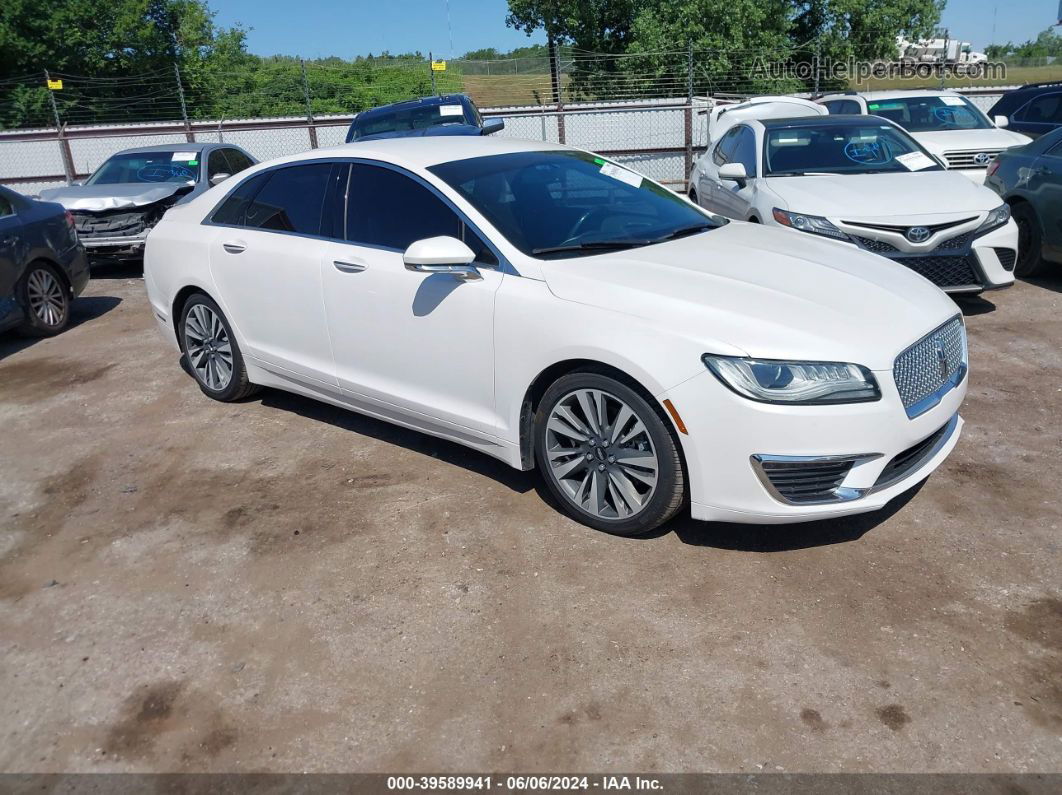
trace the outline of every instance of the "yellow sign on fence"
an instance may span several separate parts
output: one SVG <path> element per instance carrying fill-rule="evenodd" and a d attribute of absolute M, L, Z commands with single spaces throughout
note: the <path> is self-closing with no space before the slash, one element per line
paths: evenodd
<path fill-rule="evenodd" d="M 433 60 L 431 63 L 431 70 L 441 72 L 446 71 L 447 65 L 446 60 Z"/>
<path fill-rule="evenodd" d="M 53 90 L 62 90 L 63 86 L 63 83 L 61 79 L 51 80 L 53 79 L 47 79 L 47 85 L 48 89 Z"/>

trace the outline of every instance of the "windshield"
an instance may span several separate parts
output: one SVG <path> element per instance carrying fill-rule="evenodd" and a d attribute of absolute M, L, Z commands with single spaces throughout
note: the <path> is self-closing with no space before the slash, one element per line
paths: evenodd
<path fill-rule="evenodd" d="M 112 156 L 86 181 L 86 185 L 101 185 L 131 183 L 179 183 L 196 182 L 199 174 L 199 152 L 162 151 L 157 152 L 123 153 Z"/>
<path fill-rule="evenodd" d="M 396 132 L 404 132 L 422 130 L 431 127 L 452 124 L 474 124 L 475 120 L 466 120 L 464 107 L 459 101 L 447 104 L 414 106 L 410 108 L 391 111 L 374 112 L 354 121 L 354 140 L 368 136 Z"/>
<path fill-rule="evenodd" d="M 987 129 L 993 126 L 979 109 L 965 98 L 957 95 L 944 95 L 901 98 L 892 98 L 867 102 L 868 113 L 886 118 L 911 132 L 922 132 L 967 129 Z"/>
<path fill-rule="evenodd" d="M 645 180 L 638 174 L 589 153 L 574 151 L 519 152 L 443 163 L 429 169 L 456 190 L 485 216 L 513 245 L 525 254 L 552 258 L 584 256 L 602 251 L 645 245 L 717 227 L 724 221 L 707 215 L 671 191 Z"/>
<path fill-rule="evenodd" d="M 858 174 L 942 170 L 938 162 L 930 157 L 907 133 L 892 126 L 871 121 L 862 123 L 806 125 L 768 129 L 765 137 L 764 168 L 766 176 L 790 176 L 819 173 L 838 174 Z"/>

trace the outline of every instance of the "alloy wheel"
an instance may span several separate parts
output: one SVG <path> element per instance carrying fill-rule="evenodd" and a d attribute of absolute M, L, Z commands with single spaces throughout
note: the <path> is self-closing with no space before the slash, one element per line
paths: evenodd
<path fill-rule="evenodd" d="M 67 304 L 63 286 L 50 270 L 40 268 L 30 273 L 26 281 L 28 299 L 30 310 L 39 321 L 46 326 L 54 328 L 62 325 L 66 318 Z"/>
<path fill-rule="evenodd" d="M 558 400 L 549 414 L 546 430 L 545 449 L 551 476 L 572 503 L 593 516 L 603 519 L 629 519 L 644 509 L 656 490 L 659 471 L 659 460 L 646 426 L 633 409 L 616 396 L 599 389 L 577 389 Z"/>
<path fill-rule="evenodd" d="M 201 303 L 193 305 L 185 318 L 185 336 L 188 360 L 199 380 L 211 390 L 222 391 L 228 386 L 233 374 L 233 356 L 231 342 L 225 327 L 218 315 L 207 306 Z"/>

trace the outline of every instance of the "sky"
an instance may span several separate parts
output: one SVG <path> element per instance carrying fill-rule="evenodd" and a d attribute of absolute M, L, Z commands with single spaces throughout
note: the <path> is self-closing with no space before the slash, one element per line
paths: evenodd
<path fill-rule="evenodd" d="M 507 0 L 297 0 L 209 0 L 220 25 L 228 26 L 238 22 L 250 30 L 248 41 L 250 51 L 259 55 L 286 54 L 310 58 L 334 55 L 346 58 L 389 50 L 396 53 L 418 50 L 439 57 L 453 57 L 473 49 L 492 47 L 504 51 L 531 43 L 544 43 L 541 31 L 530 37 L 505 25 Z M 972 42 L 974 50 L 981 50 L 994 39 L 998 43 L 1026 41 L 1057 21 L 1058 0 L 949 0 L 942 21 L 952 37 Z M 450 24 L 446 21 L 448 4 Z"/>

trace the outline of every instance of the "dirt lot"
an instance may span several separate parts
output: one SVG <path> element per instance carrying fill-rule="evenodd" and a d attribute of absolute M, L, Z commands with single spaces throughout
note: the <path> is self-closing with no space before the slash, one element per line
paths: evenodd
<path fill-rule="evenodd" d="M 538 494 L 535 478 L 458 447 L 278 392 L 227 406 L 206 400 L 153 330 L 141 282 L 133 272 L 92 281 L 69 332 L 45 342 L 0 337 L 0 770 L 5 771 L 879 771 L 1062 771 L 1062 276 L 964 303 L 971 335 L 972 378 L 964 437 L 951 459 L 918 491 L 879 514 L 853 520 L 768 528 L 708 525 L 681 518 L 651 539 L 627 540 L 602 535 L 563 518 Z"/>

